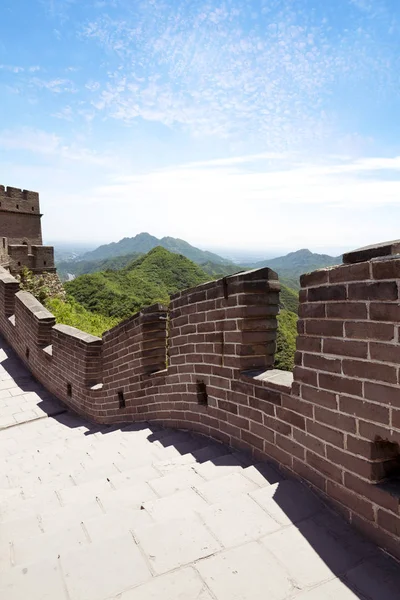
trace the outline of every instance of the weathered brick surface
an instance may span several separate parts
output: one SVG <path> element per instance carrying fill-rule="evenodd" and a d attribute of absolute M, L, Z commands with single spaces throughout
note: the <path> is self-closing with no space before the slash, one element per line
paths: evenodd
<path fill-rule="evenodd" d="M 50 390 L 72 408 L 98 422 L 154 421 L 173 427 L 194 430 L 250 452 L 258 459 L 269 458 L 309 481 L 355 524 L 400 558 L 399 510 L 398 501 L 381 484 L 399 472 L 400 416 L 400 389 L 399 384 L 400 352 L 398 347 L 399 305 L 397 293 L 400 276 L 395 260 L 334 267 L 303 276 L 299 328 L 293 385 L 278 383 L 275 375 L 268 378 L 268 369 L 273 368 L 279 297 L 277 275 L 268 269 L 252 271 L 179 293 L 172 298 L 169 310 L 159 305 L 147 308 L 104 334 L 102 339 L 54 323 L 54 318 L 27 294 L 21 293 L 12 277 L 0 269 L 0 330 L 34 374 Z"/>

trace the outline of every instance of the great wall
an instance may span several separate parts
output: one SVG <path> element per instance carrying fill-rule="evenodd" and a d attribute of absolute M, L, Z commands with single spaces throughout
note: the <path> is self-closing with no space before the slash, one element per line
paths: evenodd
<path fill-rule="evenodd" d="M 307 482 L 346 519 L 394 557 L 400 560 L 400 482 L 400 356 L 399 335 L 400 313 L 400 243 L 388 243 L 348 253 L 344 258 L 345 264 L 302 275 L 296 359 L 293 375 L 273 369 L 279 305 L 279 283 L 277 274 L 267 268 L 245 272 L 184 291 L 172 297 L 169 308 L 159 305 L 148 307 L 98 338 L 55 322 L 55 318 L 31 294 L 19 290 L 19 283 L 4 267 L 0 267 L 0 332 L 37 380 L 75 412 L 98 423 L 111 424 L 148 421 L 173 428 L 194 431 L 250 453 L 258 460 L 268 459 Z"/>

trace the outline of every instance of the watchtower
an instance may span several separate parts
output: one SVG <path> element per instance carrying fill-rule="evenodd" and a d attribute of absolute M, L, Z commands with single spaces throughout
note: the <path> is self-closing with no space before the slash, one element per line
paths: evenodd
<path fill-rule="evenodd" d="M 24 266 L 35 272 L 55 271 L 54 262 L 54 249 L 49 246 L 43 246 L 42 241 L 41 218 L 39 199 L 39 193 L 12 187 L 6 187 L 0 185 L 0 264 L 10 270 L 13 274 L 19 272 Z"/>

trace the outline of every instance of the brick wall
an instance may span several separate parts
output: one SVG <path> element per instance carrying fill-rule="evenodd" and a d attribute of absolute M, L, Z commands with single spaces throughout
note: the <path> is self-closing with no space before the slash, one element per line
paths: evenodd
<path fill-rule="evenodd" d="M 282 467 L 305 479 L 352 522 L 395 556 L 400 559 L 400 516 L 396 477 L 399 473 L 400 413 L 399 364 L 400 260 L 389 255 L 397 248 L 390 244 L 380 259 L 358 252 L 346 257 L 346 261 L 362 261 L 315 272 L 302 277 L 300 316 L 294 376 L 273 370 L 277 322 L 279 282 L 275 273 L 268 269 L 247 272 L 183 292 L 173 297 L 169 310 L 160 305 L 149 307 L 98 338 L 61 325 L 54 326 L 54 317 L 28 294 L 19 291 L 14 279 L 4 271 L 0 273 L 0 330 L 38 379 L 74 410 L 98 422 L 109 423 L 148 420 L 175 427 L 194 430 L 250 452 L 258 459 L 273 459 Z M 380 246 L 375 255 L 383 254 Z"/>

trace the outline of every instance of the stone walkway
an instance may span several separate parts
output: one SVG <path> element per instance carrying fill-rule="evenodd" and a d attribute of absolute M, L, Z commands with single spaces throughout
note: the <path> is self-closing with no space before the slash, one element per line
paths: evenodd
<path fill-rule="evenodd" d="M 0 599 L 6 600 L 288 600 L 398 600 L 400 596 L 400 568 L 375 547 L 356 535 L 341 519 L 330 512 L 307 488 L 292 480 L 284 479 L 271 466 L 251 463 L 245 455 L 201 437 L 145 425 L 111 428 L 94 426 L 71 414 L 30 378 L 29 374 L 0 338 Z"/>

